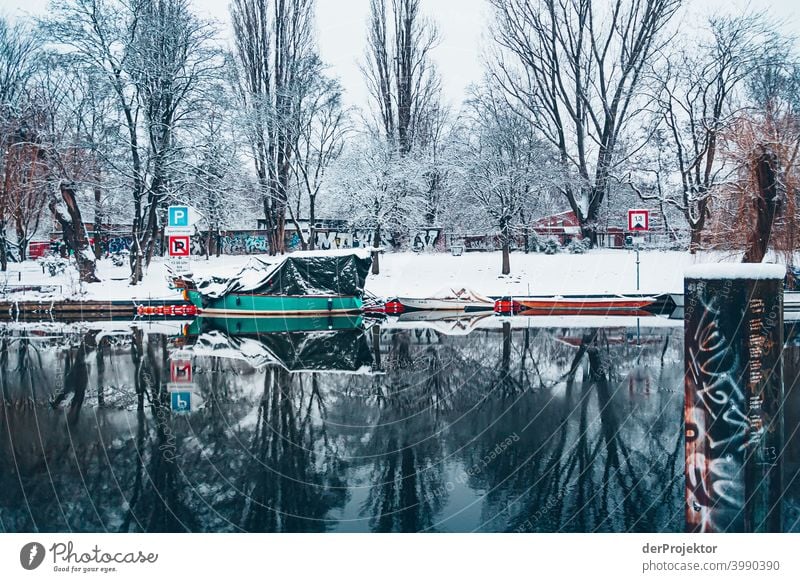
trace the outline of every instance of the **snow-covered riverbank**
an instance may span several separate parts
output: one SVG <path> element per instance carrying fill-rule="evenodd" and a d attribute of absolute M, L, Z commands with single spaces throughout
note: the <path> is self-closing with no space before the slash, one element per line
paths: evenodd
<path fill-rule="evenodd" d="M 428 296 L 445 287 L 469 287 L 486 295 L 503 295 L 605 293 L 632 292 L 636 290 L 636 254 L 632 251 L 599 249 L 580 255 L 562 253 L 554 255 L 513 253 L 511 257 L 511 276 L 500 276 L 501 253 L 468 253 L 459 257 L 443 254 L 387 253 L 380 257 L 381 274 L 368 277 L 367 290 L 379 296 Z M 29 291 L 5 292 L 4 300 L 18 300 L 74 298 L 119 300 L 179 297 L 169 286 L 165 259 L 156 258 L 150 267 L 141 286 L 128 285 L 129 270 L 126 266 L 116 267 L 107 259 L 99 260 L 97 272 L 103 282 L 82 286 L 78 284 L 74 268 L 54 277 L 44 273 L 39 262 L 11 263 L 8 272 L 0 275 L 0 288 L 12 290 L 30 286 L 46 286 L 55 288 L 45 292 Z M 648 251 L 640 253 L 640 290 L 648 293 L 681 292 L 683 287 L 683 273 L 686 267 L 699 262 L 716 262 L 724 259 L 717 255 L 691 255 L 686 252 Z M 233 274 L 248 262 L 250 256 L 224 256 L 210 259 L 193 259 L 192 264 L 196 273 Z"/>

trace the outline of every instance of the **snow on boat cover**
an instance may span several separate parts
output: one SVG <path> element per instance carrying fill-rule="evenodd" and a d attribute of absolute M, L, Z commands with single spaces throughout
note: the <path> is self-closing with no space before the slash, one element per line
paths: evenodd
<path fill-rule="evenodd" d="M 370 249 L 358 249 L 342 251 L 302 251 L 293 253 L 276 262 L 254 257 L 236 274 L 230 277 L 208 276 L 186 276 L 185 280 L 205 298 L 218 299 L 232 293 L 249 293 L 261 295 L 282 296 L 328 295 L 361 297 L 371 264 Z"/>

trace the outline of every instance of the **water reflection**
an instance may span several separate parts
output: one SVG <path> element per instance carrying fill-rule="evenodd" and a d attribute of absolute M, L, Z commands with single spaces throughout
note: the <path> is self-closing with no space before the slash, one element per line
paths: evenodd
<path fill-rule="evenodd" d="M 587 327 L 556 327 L 548 320 L 486 318 L 483 322 L 397 321 L 375 326 L 318 325 L 313 331 L 256 329 L 235 335 L 214 326 L 188 329 L 143 324 L 10 325 L 0 329 L 0 530 L 16 531 L 683 531 L 682 329 L 659 319 L 634 328 L 609 320 Z M 188 415 L 173 412 L 170 360 L 190 359 L 198 406 Z M 786 529 L 797 529 L 797 451 L 788 430 Z M 787 380 L 797 378 L 797 349 L 787 350 Z"/>

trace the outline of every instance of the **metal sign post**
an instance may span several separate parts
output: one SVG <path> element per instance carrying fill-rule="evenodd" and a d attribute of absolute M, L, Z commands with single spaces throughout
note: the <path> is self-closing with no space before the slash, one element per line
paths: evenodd
<path fill-rule="evenodd" d="M 627 217 L 628 219 L 628 230 L 631 232 L 645 232 L 649 230 L 649 210 L 645 209 L 629 209 Z M 636 255 L 636 291 L 640 290 L 640 242 L 637 240 L 634 244 L 634 248 Z"/>
<path fill-rule="evenodd" d="M 169 262 L 173 270 L 178 273 L 190 271 L 190 239 L 193 229 L 190 224 L 190 214 L 188 206 L 170 206 L 168 209 L 168 223 L 165 229 L 165 234 L 168 235 L 168 248 Z"/>

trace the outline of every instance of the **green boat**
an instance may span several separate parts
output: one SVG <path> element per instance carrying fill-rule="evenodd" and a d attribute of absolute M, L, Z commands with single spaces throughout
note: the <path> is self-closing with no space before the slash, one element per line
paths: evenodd
<path fill-rule="evenodd" d="M 324 314 L 320 315 L 274 316 L 251 315 L 250 317 L 213 317 L 202 315 L 194 320 L 188 327 L 184 334 L 191 336 L 196 336 L 208 331 L 217 330 L 236 335 L 252 335 L 287 332 L 294 332 L 359 329 L 364 323 L 361 314 L 331 315 Z"/>
<path fill-rule="evenodd" d="M 368 251 L 351 251 L 347 252 L 327 251 L 323 253 L 294 252 L 276 264 L 254 258 L 234 277 L 185 277 L 180 282 L 184 288 L 186 298 L 197 307 L 204 316 L 234 318 L 257 316 L 335 316 L 361 313 L 362 309 L 364 286 L 371 264 L 371 257 Z"/>

